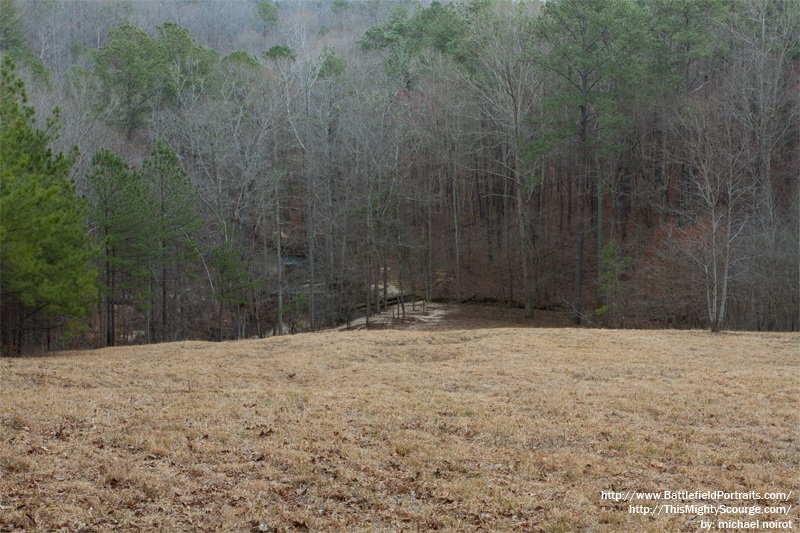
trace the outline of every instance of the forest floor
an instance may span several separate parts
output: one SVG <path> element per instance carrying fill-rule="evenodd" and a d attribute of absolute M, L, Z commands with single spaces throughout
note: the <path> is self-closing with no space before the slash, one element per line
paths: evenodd
<path fill-rule="evenodd" d="M 696 531 L 719 520 L 759 521 L 760 528 L 790 521 L 798 528 L 800 465 L 800 338 L 799 334 L 502 327 L 497 311 L 434 305 L 425 314 L 371 330 L 334 331 L 227 343 L 186 342 L 64 353 L 38 358 L 0 360 L 0 531 L 431 531 Z M 677 500 L 647 501 L 631 496 L 643 491 L 724 491 L 760 496 L 684 494 Z"/>

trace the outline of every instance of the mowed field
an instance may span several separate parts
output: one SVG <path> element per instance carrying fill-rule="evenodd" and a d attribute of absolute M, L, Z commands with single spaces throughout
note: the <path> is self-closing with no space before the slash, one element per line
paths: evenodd
<path fill-rule="evenodd" d="M 65 353 L 39 358 L 0 360 L 0 531 L 431 531 L 700 531 L 700 519 L 791 520 L 797 530 L 800 471 L 800 336 L 796 334 L 514 328 L 450 329 L 439 328 L 336 331 L 230 343 L 189 342 Z M 658 512 L 654 502 L 613 501 L 602 494 L 609 491 L 660 491 L 794 492 L 782 501 L 688 500 L 671 504 L 784 505 L 788 514 L 701 516 L 696 512 Z M 655 513 L 630 512 L 630 505 L 643 505 Z"/>

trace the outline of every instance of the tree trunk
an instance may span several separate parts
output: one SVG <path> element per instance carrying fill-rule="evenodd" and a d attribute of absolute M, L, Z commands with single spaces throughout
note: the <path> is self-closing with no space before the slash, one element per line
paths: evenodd
<path fill-rule="evenodd" d="M 576 257 L 575 267 L 574 284 L 573 321 L 575 325 L 580 325 L 582 318 L 582 284 L 584 261 L 583 257 L 585 238 L 585 192 L 590 166 L 590 150 L 588 144 L 588 108 L 585 104 L 581 106 L 580 138 L 582 157 L 582 168 L 578 175 L 577 194 L 577 214 Z"/>
<path fill-rule="evenodd" d="M 454 173 L 451 177 L 453 227 L 454 235 L 454 265 L 456 300 L 460 301 L 462 297 L 461 268 L 461 237 L 462 239 L 461 230 L 457 178 Z"/>
<path fill-rule="evenodd" d="M 113 268 L 109 259 L 107 259 L 105 264 L 106 280 L 108 293 L 106 295 L 106 346 L 111 347 L 115 346 L 114 323 L 114 298 L 115 284 Z M 106 257 L 113 257 L 113 251 L 106 247 Z"/>
<path fill-rule="evenodd" d="M 316 330 L 316 310 L 315 287 L 316 282 L 315 259 L 315 244 L 316 239 L 315 230 L 315 221 L 314 180 L 311 172 L 308 172 L 307 181 L 307 218 L 306 222 L 308 245 L 309 277 L 309 290 L 308 294 L 309 314 L 309 326 L 311 331 Z"/>
<path fill-rule="evenodd" d="M 576 215 L 577 219 L 576 256 L 574 282 L 573 321 L 575 325 L 581 325 L 582 316 L 582 285 L 583 263 L 583 256 L 585 236 L 585 200 L 584 196 L 585 186 L 587 180 L 588 166 L 584 165 L 584 169 L 579 173 L 577 189 L 577 211 Z"/>
<path fill-rule="evenodd" d="M 167 333 L 168 318 L 167 305 L 167 272 L 165 252 L 163 245 L 162 246 L 162 266 L 161 270 L 162 276 L 161 305 L 162 303 L 161 328 L 161 341 L 164 342 L 169 340 Z"/>
<path fill-rule="evenodd" d="M 433 281 L 433 237 L 432 233 L 433 221 L 433 203 L 431 199 L 428 200 L 425 233 L 425 256 L 426 270 L 425 275 L 426 281 L 425 285 L 426 289 L 426 301 L 432 301 Z"/>
<path fill-rule="evenodd" d="M 282 233 L 280 210 L 280 203 L 279 198 L 276 193 L 275 210 L 276 232 L 277 266 L 277 331 L 278 335 L 283 335 L 283 274 L 282 251 Z M 277 185 L 276 190 L 277 193 Z"/>
<path fill-rule="evenodd" d="M 520 160 L 519 155 L 515 153 L 515 167 L 514 172 L 517 192 L 516 197 L 517 219 L 520 242 L 520 263 L 523 276 L 523 294 L 526 318 L 533 318 L 532 289 L 529 268 L 528 234 L 527 227 L 526 206 L 524 184 L 520 176 L 518 171 Z"/>

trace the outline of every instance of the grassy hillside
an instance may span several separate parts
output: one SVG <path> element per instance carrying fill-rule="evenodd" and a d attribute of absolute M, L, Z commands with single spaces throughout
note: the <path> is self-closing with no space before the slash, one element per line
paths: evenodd
<path fill-rule="evenodd" d="M 192 342 L 69 353 L 45 358 L 0 360 L 0 530 L 292 531 L 415 531 L 419 530 L 552 531 L 698 531 L 700 519 L 797 520 L 800 401 L 797 334 L 709 333 L 693 331 L 622 331 L 567 329 L 476 329 L 468 330 L 394 330 L 333 332 L 220 344 Z M 654 503 L 613 501 L 601 491 L 792 491 L 784 501 L 744 501 L 744 505 L 795 505 L 786 515 L 711 517 L 662 509 L 654 517 L 631 511 L 630 504 L 658 510 Z M 689 498 L 680 504 L 738 504 L 740 500 Z"/>

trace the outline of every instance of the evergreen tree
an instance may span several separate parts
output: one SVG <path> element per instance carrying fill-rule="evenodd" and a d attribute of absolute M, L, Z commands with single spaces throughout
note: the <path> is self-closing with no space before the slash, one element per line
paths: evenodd
<path fill-rule="evenodd" d="M 105 46 L 94 51 L 92 55 L 95 62 L 95 74 L 101 82 L 102 107 L 110 111 L 109 116 L 113 116 L 117 125 L 124 128 L 129 139 L 133 137 L 133 132 L 142 126 L 151 101 L 157 93 L 160 85 L 166 77 L 164 64 L 155 41 L 147 33 L 131 25 L 126 25 L 109 32 L 110 42 Z"/>
<path fill-rule="evenodd" d="M 146 192 L 139 174 L 132 169 L 116 154 L 105 149 L 98 152 L 92 160 L 88 181 L 92 194 L 90 202 L 90 218 L 97 227 L 95 233 L 101 251 L 100 258 L 102 273 L 101 289 L 105 298 L 104 327 L 107 346 L 115 346 L 117 337 L 116 309 L 119 304 L 140 305 L 147 303 L 148 259 L 152 254 L 151 246 L 154 229 L 154 219 L 151 207 L 146 200 Z"/>
<path fill-rule="evenodd" d="M 47 69 L 39 57 L 32 53 L 26 41 L 21 22 L 14 0 L 0 0 L 0 52 L 6 53 L 17 62 L 26 66 L 41 80 L 45 80 L 49 78 Z"/>
<path fill-rule="evenodd" d="M 202 222 L 198 213 L 196 195 L 187 174 L 180 166 L 176 155 L 169 146 L 158 141 L 143 165 L 142 174 L 148 190 L 148 201 L 153 211 L 153 230 L 154 250 L 152 267 L 154 277 L 160 285 L 160 335 L 156 333 L 156 321 L 151 322 L 152 338 L 163 341 L 172 337 L 174 332 L 170 319 L 170 308 L 168 299 L 171 267 L 175 267 L 180 274 L 188 260 L 192 258 L 197 250 L 196 237 Z"/>
<path fill-rule="evenodd" d="M 278 8 L 275 2 L 268 0 L 259 0 L 256 6 L 259 22 L 262 27 L 262 30 L 265 35 L 279 22 L 279 13 Z"/>
<path fill-rule="evenodd" d="M 76 196 L 74 184 L 68 177 L 76 155 L 53 155 L 49 146 L 56 136 L 58 114 L 48 121 L 44 130 L 35 126 L 35 109 L 28 105 L 24 84 L 15 74 L 15 64 L 7 55 L 3 60 L 0 75 L 0 304 L 2 308 L 2 343 L 4 351 L 19 353 L 35 319 L 43 315 L 50 325 L 58 317 L 74 323 L 89 314 L 96 297 L 95 281 L 96 271 L 89 266 L 95 252 L 87 235 L 85 203 Z"/>
<path fill-rule="evenodd" d="M 174 23 L 168 22 L 158 27 L 158 40 L 154 39 L 144 31 L 131 25 L 126 25 L 109 32 L 110 43 L 91 52 L 95 65 L 93 74 L 100 82 L 100 107 L 116 126 L 123 128 L 130 140 L 137 129 L 145 125 L 147 113 L 175 102 L 176 96 L 186 85 L 201 85 L 219 57 L 215 51 L 197 45 L 186 29 Z"/>
<path fill-rule="evenodd" d="M 617 134 L 626 119 L 619 108 L 631 95 L 638 82 L 644 78 L 644 62 L 641 57 L 648 44 L 644 10 L 632 0 L 599 0 L 591 2 L 580 0 L 562 0 L 545 4 L 535 32 L 542 45 L 531 51 L 531 58 L 552 74 L 559 85 L 552 95 L 546 98 L 546 104 L 554 111 L 547 125 L 549 132 L 543 135 L 537 149 L 551 149 L 569 139 L 575 139 L 580 168 L 577 172 L 577 220 L 573 310 L 573 320 L 577 324 L 581 323 L 585 236 L 585 196 L 588 187 L 596 192 L 598 216 L 602 216 L 603 192 L 603 179 L 592 180 L 596 161 L 616 148 Z M 596 249 L 602 249 L 602 219 L 598 219 Z"/>
<path fill-rule="evenodd" d="M 246 263 L 242 256 L 241 247 L 234 241 L 227 241 L 210 250 L 209 257 L 209 265 L 214 275 L 214 282 L 216 286 L 217 314 L 217 340 L 222 341 L 224 337 L 223 328 L 223 312 L 225 303 L 230 306 L 232 316 L 236 317 L 235 324 L 240 325 L 242 321 L 237 315 L 242 307 L 246 305 L 250 291 L 259 285 L 258 281 L 254 281 L 249 274 Z M 241 338 L 241 332 L 237 330 L 235 338 Z"/>
<path fill-rule="evenodd" d="M 181 91 L 190 88 L 195 91 L 201 90 L 219 59 L 217 52 L 212 49 L 203 47 L 195 43 L 188 31 L 179 25 L 171 22 L 167 22 L 158 27 L 158 39 L 156 43 L 157 51 L 163 64 L 165 76 L 160 87 L 160 101 L 154 104 L 163 106 L 175 103 Z"/>
<path fill-rule="evenodd" d="M 463 12 L 458 10 L 453 4 L 444 5 L 434 1 L 428 8 L 418 8 L 410 15 L 405 7 L 399 5 L 392 8 L 384 21 L 368 29 L 358 42 L 362 50 L 382 50 L 384 58 L 384 69 L 390 81 L 407 90 L 413 90 L 418 81 L 412 71 L 412 61 L 424 50 L 429 49 L 463 59 L 463 47 L 468 21 Z"/>

